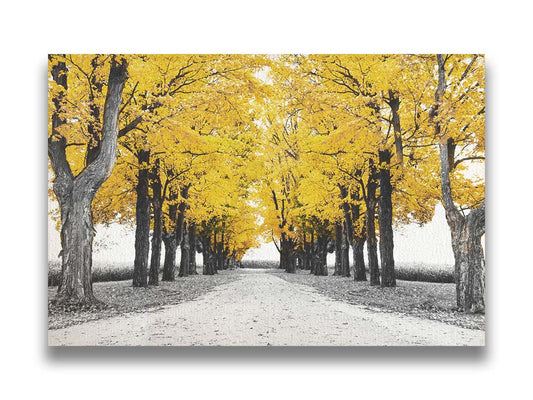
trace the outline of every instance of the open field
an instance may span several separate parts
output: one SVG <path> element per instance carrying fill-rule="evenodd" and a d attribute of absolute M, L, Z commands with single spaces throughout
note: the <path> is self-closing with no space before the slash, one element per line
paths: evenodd
<path fill-rule="evenodd" d="M 431 282 L 440 283 L 454 283 L 454 270 L 452 265 L 442 265 L 415 263 L 397 263 L 395 267 L 397 279 L 409 281 Z M 277 261 L 257 260 L 252 260 L 248 261 L 243 261 L 243 268 L 269 268 L 276 269 L 278 265 Z M 333 265 L 328 265 L 328 269 L 329 275 L 333 275 L 334 269 Z"/>
<path fill-rule="evenodd" d="M 440 283 L 454 283 L 453 266 L 444 265 L 444 266 L 428 264 L 414 263 L 398 263 L 396 267 L 396 275 L 397 279 L 409 281 L 431 282 Z M 129 262 L 124 262 L 102 263 L 101 262 L 93 264 L 93 282 L 109 282 L 127 280 L 131 280 L 133 276 L 133 263 Z M 61 274 L 61 269 L 60 262 L 49 262 L 48 279 L 48 286 L 58 286 Z M 243 262 L 243 268 L 258 269 L 269 268 L 276 269 L 278 265 L 276 261 L 252 260 Z M 328 266 L 329 275 L 333 274 L 333 266 Z M 202 266 L 198 266 L 199 271 Z"/>

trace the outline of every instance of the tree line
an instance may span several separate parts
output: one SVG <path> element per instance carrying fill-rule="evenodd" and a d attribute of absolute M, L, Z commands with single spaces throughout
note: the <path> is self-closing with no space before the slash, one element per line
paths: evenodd
<path fill-rule="evenodd" d="M 49 55 L 49 102 L 50 114 L 48 140 L 49 165 L 54 174 L 52 196 L 59 202 L 58 225 L 61 232 L 62 278 L 56 302 L 94 302 L 91 277 L 94 224 L 120 223 L 135 226 L 134 286 L 158 285 L 161 267 L 163 281 L 197 273 L 195 252 L 203 253 L 202 273 L 210 275 L 239 262 L 246 251 L 264 240 L 273 240 L 280 254 L 280 267 L 291 273 L 300 267 L 318 275 L 327 275 L 326 254 L 335 249 L 335 275 L 351 276 L 348 251 L 352 250 L 354 280 L 367 280 L 367 268 L 371 285 L 395 286 L 393 226 L 413 222 L 424 224 L 432 219 L 437 201 L 445 207 L 455 260 L 458 308 L 468 312 L 484 311 L 484 262 L 481 238 L 484 233 L 484 181 L 470 175 L 468 164 L 484 160 L 484 56 L 477 55 L 293 55 L 277 56 L 215 55 Z M 177 269 L 176 258 L 178 247 L 181 255 Z M 363 255 L 366 243 L 368 266 Z"/>

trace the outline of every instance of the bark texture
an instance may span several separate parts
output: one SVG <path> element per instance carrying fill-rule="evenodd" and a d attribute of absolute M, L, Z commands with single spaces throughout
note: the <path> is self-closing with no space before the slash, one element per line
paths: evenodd
<path fill-rule="evenodd" d="M 342 276 L 342 263 L 343 241 L 343 228 L 341 223 L 335 223 L 335 260 L 334 271 L 333 276 Z"/>
<path fill-rule="evenodd" d="M 165 248 L 165 252 L 162 281 L 175 281 L 175 263 L 177 248 L 177 241 L 175 235 L 172 233 L 164 233 L 162 238 Z"/>
<path fill-rule="evenodd" d="M 379 174 L 380 193 L 379 202 L 379 224 L 380 238 L 379 245 L 381 264 L 381 287 L 392 287 L 396 286 L 395 270 L 393 250 L 394 246 L 392 223 L 392 191 L 390 167 L 391 154 L 389 150 L 379 150 L 380 171 Z"/>
<path fill-rule="evenodd" d="M 148 287 L 148 264 L 150 241 L 149 242 L 150 226 L 150 208 L 149 185 L 149 171 L 147 167 L 150 160 L 150 152 L 145 150 L 140 150 L 137 156 L 139 168 L 137 185 L 136 216 L 135 249 L 135 254 L 133 278 L 133 287 Z"/>
<path fill-rule="evenodd" d="M 196 230 L 196 226 L 194 223 L 190 223 L 189 228 L 189 242 L 190 250 L 189 275 L 196 275 L 198 274 L 197 270 L 196 259 L 196 243 L 197 239 Z"/>
<path fill-rule="evenodd" d="M 183 233 L 181 243 L 181 255 L 180 264 L 179 277 L 184 277 L 188 276 L 189 272 L 190 264 L 190 255 L 189 234 L 187 224 L 185 221 L 183 228 Z"/>
<path fill-rule="evenodd" d="M 315 243 L 315 250 L 314 265 L 313 269 L 314 275 L 319 276 L 328 276 L 327 261 L 327 253 L 328 235 L 326 234 L 319 235 Z"/>
<path fill-rule="evenodd" d="M 150 262 L 149 285 L 153 285 L 155 286 L 159 284 L 159 276 L 161 256 L 162 238 L 162 187 L 159 174 L 159 162 L 157 159 L 152 174 L 152 178 L 151 183 L 153 196 L 152 200 L 153 216 L 153 224 L 152 249 Z"/>
<path fill-rule="evenodd" d="M 165 246 L 165 252 L 162 281 L 175 281 L 175 262 L 177 246 L 177 227 L 172 232 L 165 231 L 163 234 L 162 239 Z M 178 208 L 176 204 L 169 204 L 169 219 L 171 222 L 175 222 L 177 218 L 177 208 Z M 174 197 L 171 192 L 170 199 L 173 201 Z"/>
<path fill-rule="evenodd" d="M 366 236 L 367 248 L 370 277 L 370 285 L 380 285 L 380 275 L 377 251 L 377 246 L 375 220 L 375 210 L 377 202 L 376 200 L 377 178 L 377 172 L 374 164 L 370 161 L 370 172 L 366 187 L 367 191 L 365 200 L 366 206 L 365 221 L 366 219 Z"/>
<path fill-rule="evenodd" d="M 342 224 L 343 229 L 341 231 L 341 267 L 340 272 L 341 276 L 346 277 L 351 277 L 350 271 L 349 256 L 349 246 L 350 248 L 348 237 L 348 230 L 346 227 L 346 223 Z"/>
<path fill-rule="evenodd" d="M 364 258 L 364 246 L 366 239 L 364 236 L 356 236 L 352 245 L 354 265 L 354 280 L 359 281 L 366 281 L 367 279 L 366 274 L 366 270 Z"/>

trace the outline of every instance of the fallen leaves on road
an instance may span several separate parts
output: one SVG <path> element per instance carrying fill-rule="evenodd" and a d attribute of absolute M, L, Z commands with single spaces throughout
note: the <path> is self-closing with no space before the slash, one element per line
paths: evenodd
<path fill-rule="evenodd" d="M 101 304 L 79 307 L 66 307 L 57 305 L 52 302 L 58 287 L 49 287 L 48 294 L 49 301 L 48 308 L 48 317 L 49 329 L 58 329 L 98 319 L 107 318 L 129 312 L 146 312 L 156 310 L 166 305 L 171 305 L 194 299 L 206 293 L 219 285 L 229 283 L 239 279 L 240 275 L 230 271 L 221 271 L 215 276 L 194 275 L 183 278 L 177 278 L 175 282 L 160 282 L 159 286 L 153 286 L 146 288 L 134 288 L 131 281 L 106 282 L 93 284 L 93 290 L 96 298 L 102 302 Z"/>
<path fill-rule="evenodd" d="M 279 277 L 289 282 L 302 284 L 313 287 L 323 294 L 331 298 L 352 304 L 365 306 L 374 310 L 385 312 L 398 312 L 410 315 L 439 321 L 466 328 L 485 330 L 485 319 L 483 314 L 466 314 L 456 311 L 455 294 L 455 285 L 451 284 L 420 282 L 397 281 L 397 288 L 382 288 L 378 286 L 370 286 L 368 282 L 357 282 L 350 278 L 335 276 L 315 276 L 306 271 L 299 271 L 295 274 L 288 274 L 281 270 L 269 270 Z"/>

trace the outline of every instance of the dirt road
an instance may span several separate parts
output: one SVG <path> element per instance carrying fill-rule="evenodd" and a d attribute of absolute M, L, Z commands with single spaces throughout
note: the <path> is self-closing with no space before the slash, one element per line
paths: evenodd
<path fill-rule="evenodd" d="M 295 345 L 325 346 L 384 345 L 484 345 L 484 331 L 466 329 L 438 322 L 392 313 L 377 312 L 331 299 L 316 292 L 313 288 L 285 281 L 272 274 L 257 272 L 242 275 L 242 279 L 222 286 L 195 300 L 167 307 L 159 311 L 125 315 L 108 319 L 89 322 L 80 325 L 49 331 L 49 345 L 56 346 L 139 346 L 156 346 L 161 345 L 180 346 L 197 345 L 238 346 Z"/>

